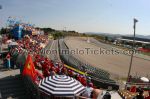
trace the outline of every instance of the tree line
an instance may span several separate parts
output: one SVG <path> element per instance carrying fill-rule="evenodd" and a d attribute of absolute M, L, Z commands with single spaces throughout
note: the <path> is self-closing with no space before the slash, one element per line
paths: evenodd
<path fill-rule="evenodd" d="M 88 37 L 93 37 L 98 40 L 101 41 L 107 41 L 108 39 L 108 37 L 106 36 L 96 34 L 92 34 L 80 33 L 76 31 L 71 31 L 61 30 L 57 30 L 50 28 L 44 28 L 36 27 L 36 29 L 38 29 L 39 31 L 39 29 L 44 31 L 45 35 L 52 35 L 54 39 L 63 38 L 67 36 L 73 36 Z M 12 31 L 8 28 L 1 28 L 0 33 L 1 34 L 5 34 L 12 35 L 11 32 Z"/>

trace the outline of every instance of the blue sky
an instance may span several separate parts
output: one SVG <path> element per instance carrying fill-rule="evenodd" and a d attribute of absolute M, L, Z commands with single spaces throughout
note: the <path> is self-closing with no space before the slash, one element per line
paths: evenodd
<path fill-rule="evenodd" d="M 128 34 L 132 34 L 133 32 L 133 18 L 136 17 L 139 21 L 137 24 L 137 34 L 149 35 L 150 33 L 150 0 L 0 0 L 0 4 L 4 8 L 0 10 L 0 27 L 5 27 L 7 18 L 10 16 L 17 17 L 15 18 L 20 19 L 25 22 L 29 22 L 41 27 L 49 27 L 60 30 L 64 29 L 65 26 L 67 30 L 75 30 L 79 32 L 100 32 L 113 33 Z"/>

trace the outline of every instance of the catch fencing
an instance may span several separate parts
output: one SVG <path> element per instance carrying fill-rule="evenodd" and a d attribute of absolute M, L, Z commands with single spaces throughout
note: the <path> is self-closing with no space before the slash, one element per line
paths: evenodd
<path fill-rule="evenodd" d="M 90 76 L 91 77 L 93 82 L 98 86 L 101 87 L 102 85 L 105 89 L 109 88 L 107 87 L 110 86 L 114 89 L 118 89 L 119 87 L 116 83 L 115 81 L 110 79 L 110 75 L 107 71 L 94 67 L 87 63 L 83 61 L 81 61 L 74 56 L 69 54 L 65 54 L 59 53 L 61 59 L 61 61 L 62 59 L 64 63 L 70 66 L 83 72 L 87 72 L 88 76 Z M 59 46 L 59 52 L 62 50 L 66 50 L 66 51 L 68 50 L 69 52 L 69 48 L 66 44 L 64 40 L 65 39 L 60 39 L 58 45 L 59 43 L 58 48 Z"/>

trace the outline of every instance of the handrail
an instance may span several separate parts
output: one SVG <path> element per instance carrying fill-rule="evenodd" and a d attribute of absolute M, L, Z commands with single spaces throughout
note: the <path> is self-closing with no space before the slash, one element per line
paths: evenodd
<path fill-rule="evenodd" d="M 64 66 L 77 72 L 84 75 L 86 75 L 88 74 L 81 71 L 69 66 L 65 64 L 64 65 Z"/>
<path fill-rule="evenodd" d="M 65 64 L 64 65 L 64 66 L 70 69 L 74 70 L 74 71 L 84 75 L 87 75 L 93 78 L 94 80 L 106 83 L 113 84 L 115 84 L 113 82 L 106 80 L 102 79 L 98 79 L 93 76 L 90 75 L 81 71 L 69 66 Z"/>

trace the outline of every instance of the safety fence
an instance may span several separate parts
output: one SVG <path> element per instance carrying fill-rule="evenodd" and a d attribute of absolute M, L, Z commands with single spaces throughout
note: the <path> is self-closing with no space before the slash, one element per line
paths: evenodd
<path fill-rule="evenodd" d="M 117 85 L 115 81 L 110 79 L 109 77 L 110 75 L 109 73 L 101 69 L 94 67 L 89 64 L 82 62 L 73 56 L 68 54 L 61 54 L 60 52 L 60 56 L 61 60 L 63 60 L 64 63 L 69 67 L 71 67 L 79 71 L 82 71 L 83 73 L 87 73 L 89 77 L 93 78 L 92 79 L 92 82 L 97 86 L 106 89 L 110 86 L 113 88 L 111 89 L 115 89 L 117 90 L 119 89 L 119 85 Z M 66 44 L 63 39 L 60 39 L 58 44 L 59 50 L 69 50 L 69 48 Z"/>

